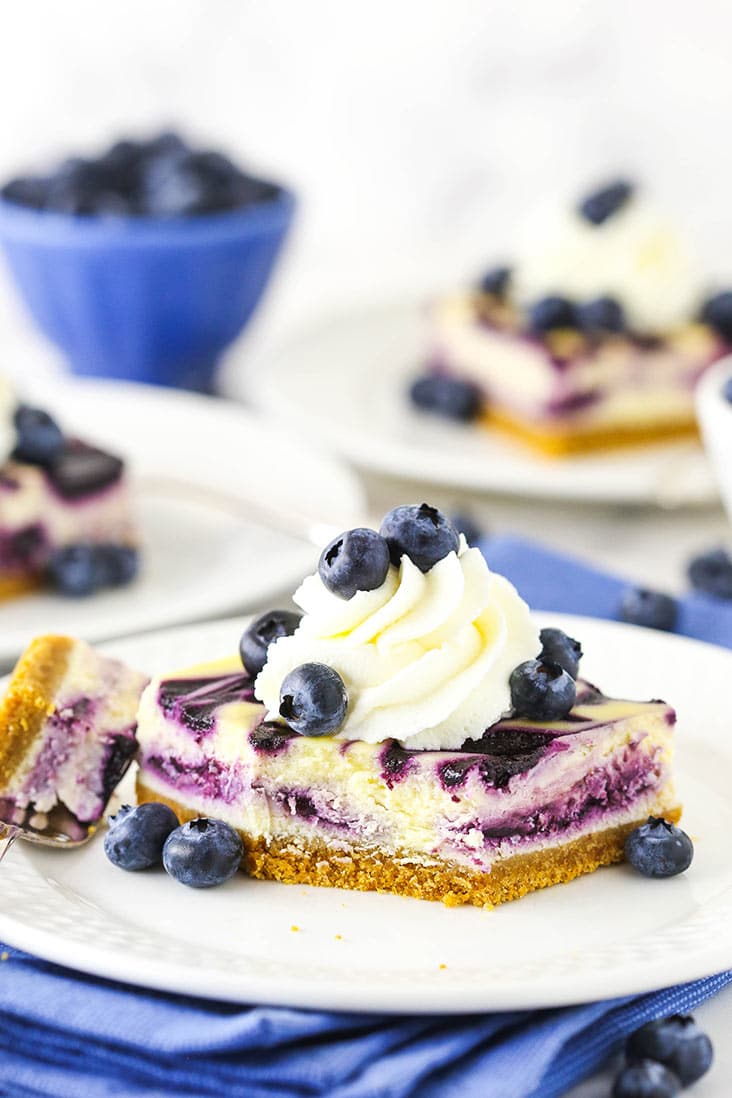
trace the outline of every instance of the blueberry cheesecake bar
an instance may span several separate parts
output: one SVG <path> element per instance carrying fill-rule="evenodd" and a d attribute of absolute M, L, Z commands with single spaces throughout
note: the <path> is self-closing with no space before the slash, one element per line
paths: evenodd
<path fill-rule="evenodd" d="M 0 706 L 0 821 L 28 825 L 41 831 L 49 826 L 78 840 L 101 819 L 109 798 L 136 754 L 137 708 L 147 677 L 115 660 L 100 655 L 83 642 L 68 637 L 51 635 L 36 638 L 19 660 Z"/>
<path fill-rule="evenodd" d="M 476 289 L 441 299 L 432 313 L 430 369 L 411 388 L 413 402 L 421 408 L 464 419 L 479 418 L 550 456 L 690 434 L 696 431 L 692 392 L 702 372 L 732 347 L 732 292 L 708 295 L 686 244 L 634 185 L 618 180 L 591 193 L 535 237 L 513 264 L 488 269 Z"/>
<path fill-rule="evenodd" d="M 128 478 L 122 459 L 79 439 L 66 436 L 52 417 L 44 410 L 19 403 L 10 386 L 3 381 L 0 385 L 0 599 L 48 585 L 70 596 L 86 596 L 101 588 L 119 586 L 130 582 L 138 571 L 137 537 Z"/>
<path fill-rule="evenodd" d="M 621 860 L 626 836 L 650 815 L 674 822 L 681 815 L 672 782 L 674 711 L 664 703 L 610 699 L 578 676 L 580 645 L 558 630 L 538 630 L 525 603 L 505 577 L 495 574 L 441 513 L 426 505 L 395 508 L 377 531 L 357 528 L 338 537 L 323 552 L 317 573 L 306 578 L 294 597 L 303 614 L 274 610 L 255 620 L 242 637 L 239 657 L 155 678 L 143 693 L 138 716 L 138 800 L 164 802 L 184 821 L 210 816 L 234 826 L 242 839 L 245 870 L 257 878 L 387 892 L 457 904 L 494 905 Z"/>

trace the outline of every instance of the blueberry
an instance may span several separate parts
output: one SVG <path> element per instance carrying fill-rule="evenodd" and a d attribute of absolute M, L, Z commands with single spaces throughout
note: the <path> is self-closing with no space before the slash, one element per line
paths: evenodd
<path fill-rule="evenodd" d="M 438 510 L 423 502 L 421 505 L 406 505 L 395 508 L 386 515 L 381 525 L 380 534 L 385 538 L 388 545 L 392 563 L 399 566 L 402 557 L 406 556 L 424 573 L 428 572 L 434 565 L 452 552 L 457 552 L 459 548 L 459 536 L 453 524 Z"/>
<path fill-rule="evenodd" d="M 410 400 L 418 408 L 451 419 L 463 422 L 469 422 L 477 417 L 481 409 L 483 401 L 479 389 L 470 382 L 441 374 L 427 374 L 416 379 L 412 384 L 409 391 Z"/>
<path fill-rule="evenodd" d="M 691 584 L 694 589 L 722 599 L 732 599 L 732 559 L 727 551 L 721 547 L 697 556 L 690 561 L 688 568 L 688 576 Z"/>
<path fill-rule="evenodd" d="M 469 546 L 473 547 L 486 536 L 486 532 L 475 519 L 471 514 L 464 512 L 458 512 L 453 515 L 451 519 L 453 525 L 460 535 L 462 534 Z"/>
<path fill-rule="evenodd" d="M 134 871 L 145 869 L 160 863 L 167 838 L 178 826 L 178 820 L 174 812 L 163 803 L 151 802 L 132 808 L 124 806 L 112 821 L 104 841 L 104 850 L 107 857 L 113 864 L 125 870 Z"/>
<path fill-rule="evenodd" d="M 511 673 L 509 681 L 512 706 L 516 714 L 534 720 L 559 720 L 567 716 L 575 703 L 576 687 L 574 680 L 558 663 L 542 659 L 534 659 L 522 663 Z"/>
<path fill-rule="evenodd" d="M 612 1092 L 613 1098 L 673 1098 L 680 1093 L 681 1087 L 679 1079 L 663 1065 L 649 1059 L 625 1066 L 615 1079 Z"/>
<path fill-rule="evenodd" d="M 627 588 L 621 598 L 619 614 L 621 620 L 633 624 L 665 631 L 672 631 L 675 627 L 678 615 L 678 606 L 676 600 L 669 595 L 643 588 Z"/>
<path fill-rule="evenodd" d="M 577 306 L 577 317 L 580 328 L 588 334 L 592 335 L 602 333 L 619 333 L 625 330 L 625 318 L 621 304 L 613 298 L 608 296 L 603 296 Z"/>
<path fill-rule="evenodd" d="M 565 298 L 557 295 L 552 295 L 540 299 L 531 305 L 528 310 L 528 327 L 531 332 L 537 334 L 542 334 L 552 330 L 575 327 L 577 323 L 577 316 L 575 307 L 572 302 Z"/>
<path fill-rule="evenodd" d="M 207 888 L 222 884 L 234 876 L 241 862 L 243 851 L 242 841 L 236 830 L 225 822 L 215 819 L 199 818 L 176 828 L 168 837 L 163 848 L 163 865 L 168 874 L 181 883 L 193 888 Z"/>
<path fill-rule="evenodd" d="M 626 1044 L 626 1054 L 631 1059 L 648 1059 L 663 1064 L 677 1076 L 683 1086 L 688 1086 L 703 1076 L 710 1069 L 713 1059 L 713 1046 L 708 1036 L 700 1030 L 692 1016 L 679 1014 L 650 1022 L 630 1035 Z"/>
<path fill-rule="evenodd" d="M 268 650 L 271 644 L 281 637 L 293 635 L 301 621 L 301 614 L 292 611 L 275 609 L 266 612 L 258 617 L 250 624 L 241 637 L 239 649 L 242 664 L 252 678 L 257 676 L 266 663 Z"/>
<path fill-rule="evenodd" d="M 39 209 L 43 208 L 46 204 L 48 192 L 48 181 L 42 177 L 18 177 L 5 184 L 0 191 L 4 199 L 11 202 L 32 208 Z"/>
<path fill-rule="evenodd" d="M 732 342 L 732 291 L 722 291 L 709 298 L 705 303 L 701 312 L 701 320 L 713 328 L 720 337 L 728 342 Z"/>
<path fill-rule="evenodd" d="M 581 643 L 570 637 L 558 628 L 545 628 L 540 631 L 540 639 L 542 647 L 540 659 L 554 662 L 564 669 L 572 678 L 576 680 L 582 655 Z"/>
<path fill-rule="evenodd" d="M 17 434 L 13 457 L 19 461 L 48 467 L 59 456 L 64 444 L 64 435 L 54 419 L 44 410 L 26 405 L 20 405 L 16 410 L 14 416 L 14 424 Z"/>
<path fill-rule="evenodd" d="M 306 663 L 296 668 L 286 676 L 281 686 L 279 714 L 294 731 L 307 736 L 321 736 L 328 735 L 338 730 L 345 720 L 348 704 L 348 699 L 345 684 L 337 672 L 322 663 Z"/>
<path fill-rule="evenodd" d="M 104 585 L 105 577 L 95 547 L 89 544 L 81 543 L 57 549 L 52 555 L 48 566 L 49 578 L 52 584 L 61 594 L 72 597 L 84 597 L 92 594 Z"/>
<path fill-rule="evenodd" d="M 646 823 L 632 830 L 626 838 L 624 848 L 626 860 L 642 875 L 654 878 L 665 878 L 675 876 L 685 871 L 692 862 L 694 851 L 692 841 L 684 831 L 664 819 L 651 816 Z"/>
<path fill-rule="evenodd" d="M 507 266 L 497 266 L 486 271 L 481 278 L 479 282 L 479 289 L 482 293 L 491 295 L 498 298 L 504 298 L 508 290 L 511 279 L 511 269 Z"/>
<path fill-rule="evenodd" d="M 579 204 L 578 211 L 583 218 L 594 225 L 601 225 L 621 209 L 629 200 L 633 194 L 634 188 L 630 182 L 623 180 L 617 180 L 595 191 L 583 199 Z"/>
<path fill-rule="evenodd" d="M 95 552 L 103 586 L 117 587 L 127 585 L 136 577 L 139 566 L 139 552 L 135 547 L 106 543 L 95 546 Z"/>
<path fill-rule="evenodd" d="M 389 549 L 384 538 L 369 528 L 357 528 L 346 532 L 331 541 L 321 554 L 318 571 L 322 582 L 328 590 L 346 600 L 350 599 L 359 591 L 370 591 L 379 588 L 385 580 L 390 564 Z"/>
<path fill-rule="evenodd" d="M 732 403 L 732 378 L 730 376 L 724 384 L 722 391 L 722 394 L 724 398 L 728 403 Z"/>

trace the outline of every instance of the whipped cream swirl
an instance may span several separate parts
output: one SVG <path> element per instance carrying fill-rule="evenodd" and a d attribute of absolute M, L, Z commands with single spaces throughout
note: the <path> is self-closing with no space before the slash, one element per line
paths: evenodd
<path fill-rule="evenodd" d="M 349 699 L 347 717 L 336 737 L 373 743 L 392 738 L 413 749 L 458 749 L 467 738 L 478 737 L 510 709 L 509 675 L 519 663 L 535 657 L 540 649 L 539 635 L 528 608 L 508 580 L 490 571 L 479 549 L 470 549 L 461 537 L 460 551 L 451 553 L 424 574 L 405 556 L 398 568 L 391 566 L 383 584 L 376 590 L 359 592 L 346 601 L 328 591 L 316 573 L 306 579 L 293 597 L 305 614 L 296 632 L 275 642 L 269 649 L 268 659 L 255 684 L 255 696 L 275 715 L 278 711 L 281 682 L 292 669 L 306 662 L 321 662 L 335 669 L 345 682 Z"/>
<path fill-rule="evenodd" d="M 535 226 L 514 274 L 518 300 L 526 305 L 546 295 L 559 293 L 575 301 L 587 301 L 607 294 L 620 301 L 631 329 L 643 333 L 661 333 L 693 319 L 700 304 L 704 287 L 697 264 L 682 235 L 648 200 L 635 195 L 619 210 L 598 226 L 588 222 L 575 209 L 558 218 L 552 216 L 545 227 Z"/>

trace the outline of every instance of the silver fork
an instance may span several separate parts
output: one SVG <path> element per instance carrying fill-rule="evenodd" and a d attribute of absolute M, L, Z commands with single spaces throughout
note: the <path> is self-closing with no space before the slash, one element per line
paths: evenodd
<path fill-rule="evenodd" d="M 82 846 L 91 839 L 96 830 L 94 826 L 90 827 L 88 831 L 83 837 L 75 839 L 62 832 L 50 827 L 42 830 L 33 828 L 26 824 L 20 825 L 0 821 L 0 863 L 15 840 L 19 838 L 32 844 L 55 848 L 61 848 L 70 849 Z"/>

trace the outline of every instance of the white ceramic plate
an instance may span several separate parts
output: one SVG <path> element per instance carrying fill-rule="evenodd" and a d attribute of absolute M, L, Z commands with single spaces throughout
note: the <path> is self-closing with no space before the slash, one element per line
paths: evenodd
<path fill-rule="evenodd" d="M 221 375 L 221 391 L 238 399 L 250 400 L 307 437 L 316 437 L 365 470 L 465 489 L 574 500 L 677 506 L 706 503 L 718 497 L 701 447 L 693 441 L 652 445 L 594 456 L 551 460 L 538 457 L 499 433 L 482 427 L 448 423 L 412 410 L 405 396 L 409 379 L 418 373 L 428 354 L 427 326 L 423 310 L 412 305 L 383 308 L 326 322 L 261 358 L 230 358 Z"/>
<path fill-rule="evenodd" d="M 158 871 L 129 876 L 106 862 L 100 840 L 73 852 L 42 851 L 16 843 L 0 868 L 0 939 L 43 957 L 96 974 L 166 990 L 225 999 L 362 1011 L 457 1012 L 550 1006 L 643 992 L 732 966 L 732 864 L 730 860 L 732 743 L 729 733 L 727 685 L 732 675 L 732 653 L 697 642 L 596 620 L 542 616 L 580 637 L 586 650 L 584 673 L 610 691 L 636 697 L 667 696 L 678 707 L 678 774 L 686 827 L 696 843 L 696 858 L 687 874 L 665 881 L 646 880 L 624 865 L 605 869 L 567 885 L 551 888 L 491 911 L 379 895 L 259 882 L 240 876 L 217 890 L 190 891 Z M 232 620 L 116 642 L 107 649 L 152 673 L 232 651 L 242 624 Z"/>
<path fill-rule="evenodd" d="M 68 432 L 76 432 L 126 457 L 136 481 L 144 567 L 140 579 L 125 589 L 100 593 L 87 600 L 69 600 L 47 591 L 0 603 L 0 666 L 6 666 L 38 632 L 72 632 L 91 641 L 249 609 L 284 591 L 289 591 L 317 558 L 316 542 L 324 540 L 317 523 L 342 529 L 354 524 L 362 513 L 362 495 L 354 476 L 332 459 L 321 455 L 236 404 L 190 394 L 114 382 L 47 382 L 23 385 L 23 395 L 54 411 Z M 259 523 L 253 508 L 276 506 L 278 511 L 263 518 L 281 526 L 275 530 Z M 292 522 L 294 531 L 310 532 L 316 543 L 284 532 Z"/>

